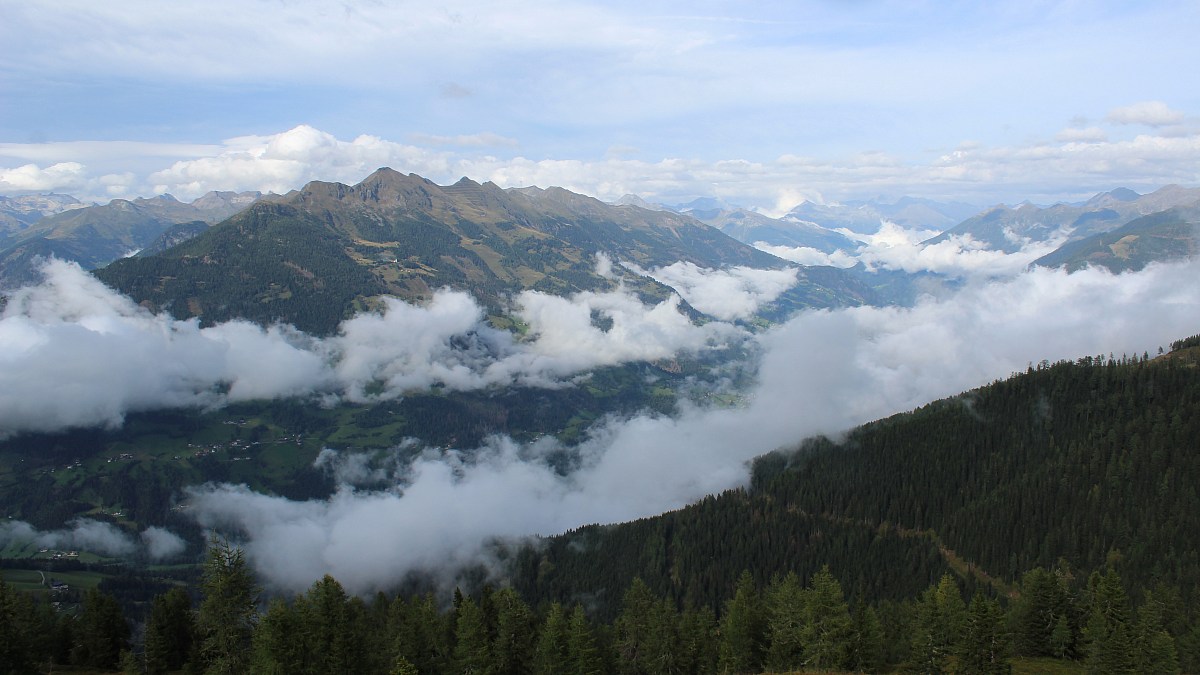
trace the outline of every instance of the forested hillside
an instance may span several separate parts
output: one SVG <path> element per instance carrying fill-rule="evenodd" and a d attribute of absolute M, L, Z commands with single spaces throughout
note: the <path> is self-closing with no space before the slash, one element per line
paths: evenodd
<path fill-rule="evenodd" d="M 994 579 L 998 588 L 1010 588 L 1024 570 L 1065 564 L 1084 573 L 1110 566 L 1135 584 L 1148 587 L 1161 581 L 1178 587 L 1186 603 L 1200 599 L 1200 456 L 1194 439 L 1200 437 L 1200 370 L 1192 341 L 1180 341 L 1171 354 L 1158 359 L 1098 357 L 1030 367 L 1027 373 L 852 430 L 843 439 L 811 438 L 797 448 L 758 459 L 749 489 L 732 491 L 670 514 L 629 524 L 582 528 L 518 555 L 514 583 L 531 597 L 570 601 L 592 598 L 611 609 L 617 591 L 638 575 L 659 593 L 716 608 L 720 593 L 745 568 L 761 582 L 778 573 L 808 574 L 829 563 L 853 592 L 871 602 L 912 592 L 951 566 L 982 584 Z"/>

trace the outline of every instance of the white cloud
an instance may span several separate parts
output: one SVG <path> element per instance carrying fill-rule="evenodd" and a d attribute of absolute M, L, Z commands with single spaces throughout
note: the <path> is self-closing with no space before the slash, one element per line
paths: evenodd
<path fill-rule="evenodd" d="M 127 557 L 139 552 L 145 553 L 152 560 L 170 559 L 185 550 L 186 545 L 180 537 L 166 528 L 151 526 L 140 534 L 141 545 L 125 530 L 113 524 L 86 518 L 79 518 L 69 523 L 69 527 L 56 530 L 40 531 L 24 521 L 10 520 L 0 524 L 0 548 L 13 544 L 32 544 L 44 548 L 85 551 L 111 557 Z"/>
<path fill-rule="evenodd" d="M 481 182 L 491 180 L 502 187 L 557 186 L 610 201 L 632 193 L 654 202 L 675 203 L 710 195 L 747 206 L 788 209 L 803 199 L 820 200 L 886 194 L 905 194 L 981 202 L 994 200 L 999 192 L 1018 201 L 1086 198 L 1097 192 L 1124 185 L 1146 193 L 1166 184 L 1198 185 L 1200 172 L 1193 158 L 1200 152 L 1200 136 L 1172 126 L 1161 133 L 1104 140 L 1090 129 L 1064 131 L 1058 143 L 1002 146 L 966 144 L 923 163 L 880 152 L 838 158 L 782 156 L 770 161 L 669 158 L 656 161 L 610 157 L 591 160 L 492 156 L 437 144 L 421 147 L 363 134 L 349 141 L 304 124 L 277 134 L 230 138 L 218 146 L 179 146 L 182 154 L 208 149 L 204 155 L 187 154 L 163 168 L 161 154 L 126 157 L 120 162 L 78 162 L 76 157 L 98 153 L 94 146 L 19 144 L 0 145 L 0 157 L 40 156 L 39 162 L 1 170 L 0 192 L 59 189 L 89 200 L 171 193 L 181 199 L 193 199 L 212 189 L 285 193 L 315 179 L 355 184 L 382 165 L 418 174 L 446 185 L 465 175 Z M 117 144 L 121 152 L 137 150 L 137 144 Z"/>
<path fill-rule="evenodd" d="M 180 537 L 166 528 L 151 526 L 144 530 L 140 536 L 145 552 L 150 559 L 156 561 L 167 560 L 177 557 L 186 550 L 186 542 Z"/>
<path fill-rule="evenodd" d="M 951 298 L 923 300 L 912 308 L 860 308 L 806 313 L 763 335 L 759 384 L 744 408 L 716 410 L 688 409 L 678 418 L 643 416 L 600 424 L 580 448 L 581 468 L 560 476 L 541 461 L 549 442 L 527 447 L 499 437 L 471 453 L 426 451 L 389 489 L 356 490 L 346 486 L 328 501 L 293 502 L 250 492 L 244 487 L 212 485 L 191 491 L 192 511 L 202 525 L 240 531 L 253 564 L 274 586 L 300 590 L 328 571 L 357 593 L 387 587 L 414 569 L 446 574 L 458 563 L 487 560 L 487 545 L 493 538 L 555 533 L 589 523 L 621 521 L 659 513 L 746 481 L 748 459 L 816 433 L 831 433 L 1022 371 L 1033 362 L 1116 352 L 1139 354 L 1193 332 L 1200 312 L 1200 288 L 1192 282 L 1199 268 L 1194 263 L 1152 266 L 1140 273 L 1117 276 L 1096 269 L 1076 273 L 1039 269 L 999 283 L 970 285 Z"/>
<path fill-rule="evenodd" d="M 1052 252 L 1066 241 L 1064 234 L 1039 242 L 1029 240 L 1013 241 L 1022 247 L 1014 253 L 991 249 L 967 235 L 952 235 L 937 243 L 925 243 L 940 234 L 937 230 L 906 228 L 890 221 L 883 221 L 878 233 L 864 234 L 842 229 L 837 231 L 863 242 L 855 251 L 834 251 L 831 255 L 809 247 L 790 247 L 756 243 L 756 247 L 785 259 L 808 265 L 829 265 L 845 268 L 861 263 L 869 270 L 898 270 L 910 273 L 931 272 L 957 278 L 1013 276 L 1023 271 L 1030 263 Z"/>
<path fill-rule="evenodd" d="M 8 170 L 0 169 L 0 190 L 11 191 L 63 191 L 76 190 L 85 184 L 84 178 L 86 167 L 78 162 L 58 162 L 43 169 L 34 164 L 27 164 Z"/>
<path fill-rule="evenodd" d="M 719 321 L 696 327 L 679 309 L 679 296 L 648 306 L 623 289 L 602 293 L 581 293 L 567 299 L 529 290 L 517 296 L 512 313 L 528 327 L 524 340 L 485 325 L 483 310 L 467 293 L 443 290 L 423 307 L 385 298 L 383 312 L 362 314 L 343 323 L 335 336 L 318 340 L 287 326 L 262 327 L 240 320 L 201 329 L 196 320 L 178 321 L 167 315 L 154 315 L 107 288 L 75 264 L 52 260 L 44 266 L 45 283 L 14 291 L 0 317 L 0 427 L 7 435 L 24 431 L 50 431 L 75 426 L 120 425 L 128 412 L 163 408 L 218 406 L 230 401 L 329 394 L 359 401 L 390 399 L 437 384 L 456 391 L 517 384 L 557 387 L 561 378 L 601 366 L 661 359 L 723 346 L 747 337 L 741 330 Z M 593 324 L 596 315 L 607 319 L 607 329 Z"/>
<path fill-rule="evenodd" d="M 1111 122 L 1119 124 L 1137 124 L 1154 127 L 1168 126 L 1181 123 L 1184 119 L 1184 113 L 1169 107 L 1166 103 L 1159 101 L 1145 101 L 1128 106 L 1116 108 L 1109 112 L 1106 119 Z"/>
<path fill-rule="evenodd" d="M 797 282 L 798 269 L 763 270 L 746 267 L 735 267 L 717 270 L 701 268 L 691 262 L 679 262 L 671 265 L 647 271 L 634 268 L 639 274 L 645 274 L 677 290 L 686 301 L 700 311 L 724 321 L 749 318 L 763 305 L 773 301 Z"/>

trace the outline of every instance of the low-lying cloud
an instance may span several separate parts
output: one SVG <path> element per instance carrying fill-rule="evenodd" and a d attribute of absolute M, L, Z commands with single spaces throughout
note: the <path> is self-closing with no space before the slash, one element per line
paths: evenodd
<path fill-rule="evenodd" d="M 885 220 L 876 234 L 862 234 L 843 229 L 838 231 L 864 243 L 854 251 L 836 250 L 829 254 L 810 247 L 793 247 L 756 243 L 756 247 L 779 257 L 806 265 L 827 265 L 846 268 L 862 263 L 870 270 L 896 270 L 910 273 L 931 272 L 959 278 L 975 276 L 992 277 L 1012 276 L 1021 272 L 1032 262 L 1054 251 L 1066 241 L 1066 235 L 1037 242 L 1019 238 L 1014 232 L 1007 235 L 1022 247 L 1013 253 L 992 249 L 968 234 L 955 234 L 935 243 L 925 243 L 938 235 L 939 231 L 908 228 Z"/>
<path fill-rule="evenodd" d="M 555 445 L 550 439 L 526 446 L 500 436 L 469 452 L 427 450 L 407 468 L 389 468 L 393 484 L 384 488 L 355 487 L 360 470 L 341 473 L 347 483 L 329 500 L 300 502 L 254 493 L 242 486 L 212 485 L 191 489 L 191 511 L 202 525 L 238 532 L 258 572 L 276 588 L 297 590 L 328 571 L 357 593 L 387 587 L 411 571 L 442 572 L 458 564 L 487 560 L 487 546 L 494 538 L 556 533 L 588 523 L 621 521 L 662 512 L 746 481 L 748 459 L 818 433 L 832 433 L 1003 377 L 1039 361 L 1111 353 L 1139 354 L 1196 332 L 1200 319 L 1200 287 L 1194 281 L 1200 265 L 1193 263 L 1151 266 L 1137 274 L 1114 275 L 1097 269 L 1075 273 L 1038 269 L 998 283 L 971 283 L 948 299 L 925 298 L 912 308 L 860 308 L 805 313 L 759 336 L 763 353 L 758 383 L 744 407 L 729 409 L 686 408 L 677 418 L 648 415 L 599 423 L 579 448 L 580 468 L 566 475 L 554 472 L 542 459 Z M 332 451 L 322 461 L 332 466 L 341 461 Z"/>
<path fill-rule="evenodd" d="M 459 391 L 516 384 L 549 387 L 562 386 L 562 378 L 596 367 L 665 358 L 724 346 L 746 338 L 744 331 L 719 321 L 697 327 L 679 310 L 679 296 L 648 306 L 623 289 L 602 293 L 585 292 L 566 298 L 529 290 L 516 297 L 512 313 L 528 327 L 524 338 L 487 326 L 482 308 L 466 293 L 442 289 L 422 307 L 387 298 L 382 312 L 363 314 L 343 323 L 337 335 L 319 340 L 287 326 L 263 327 L 241 320 L 202 329 L 196 320 L 178 321 L 165 314 L 153 314 L 110 289 L 72 263 L 52 260 L 44 266 L 45 283 L 14 291 L 0 317 L 0 436 L 81 426 L 119 426 L 128 412 L 161 408 L 218 406 L 229 402 L 323 394 L 359 402 L 390 399 L 435 385 Z"/>
<path fill-rule="evenodd" d="M 0 549 L 13 545 L 25 545 L 32 544 L 40 548 L 64 551 L 86 551 L 105 556 L 118 557 L 129 557 L 141 554 L 154 561 L 168 560 L 176 557 L 186 549 L 184 540 L 166 528 L 152 526 L 143 531 L 136 539 L 128 531 L 110 523 L 86 518 L 78 518 L 70 523 L 68 528 L 41 532 L 25 521 L 10 521 L 0 524 Z"/>
<path fill-rule="evenodd" d="M 637 272 L 651 277 L 675 289 L 690 304 L 698 310 L 724 321 L 749 318 L 763 305 L 773 301 L 790 288 L 796 284 L 799 269 L 764 270 L 747 267 L 736 267 L 725 269 L 705 269 L 690 262 L 682 261 L 674 264 L 646 271 L 630 266 Z"/>

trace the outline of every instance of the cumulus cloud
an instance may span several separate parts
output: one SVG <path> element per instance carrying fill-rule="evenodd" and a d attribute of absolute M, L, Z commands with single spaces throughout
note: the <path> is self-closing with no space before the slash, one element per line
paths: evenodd
<path fill-rule="evenodd" d="M 0 549 L 12 544 L 23 545 L 32 544 L 42 548 L 85 551 L 111 557 L 126 557 L 142 552 L 153 560 L 167 559 L 179 555 L 187 546 L 180 537 L 166 528 L 151 526 L 140 534 L 140 543 L 124 529 L 113 524 L 86 518 L 80 518 L 68 523 L 69 527 L 56 530 L 40 531 L 24 521 L 6 521 L 0 525 Z"/>
<path fill-rule="evenodd" d="M 329 500 L 297 502 L 254 493 L 242 486 L 211 485 L 191 490 L 191 511 L 202 525 L 239 533 L 257 570 L 276 587 L 297 591 L 329 571 L 357 593 L 386 587 L 412 571 L 443 572 L 460 563 L 486 560 L 489 542 L 502 538 L 555 533 L 588 523 L 620 521 L 658 513 L 746 481 L 748 459 L 816 433 L 832 433 L 1024 370 L 1032 362 L 1113 352 L 1137 354 L 1194 332 L 1200 316 L 1200 287 L 1191 282 L 1200 269 L 1193 263 L 1151 266 L 1137 274 L 1114 275 L 1097 269 L 1075 273 L 1038 269 L 998 283 L 973 283 L 947 299 L 926 298 L 911 308 L 861 308 L 808 312 L 760 336 L 763 353 L 758 384 L 743 407 L 728 409 L 689 408 L 676 418 L 643 415 L 597 425 L 579 448 L 579 469 L 562 476 L 542 461 L 553 441 L 524 446 L 502 437 L 471 451 L 425 451 L 405 470 L 391 470 L 395 483 L 383 489 L 357 489 L 348 484 Z"/>
<path fill-rule="evenodd" d="M 275 134 L 232 138 L 213 146 L 175 144 L 160 152 L 149 144 L 113 143 L 114 153 L 143 153 L 102 167 L 96 147 L 106 144 L 0 144 L 0 157 L 36 157 L 35 162 L 0 171 L 13 176 L 0 190 L 60 189 L 89 200 L 155 195 L 168 192 L 181 199 L 192 199 L 212 190 L 250 190 L 284 193 L 315 179 L 355 184 L 383 165 L 418 174 L 444 184 L 465 176 L 507 187 L 558 186 L 609 201 L 634 193 L 652 202 L 679 203 L 704 195 L 780 214 L 805 199 L 820 201 L 822 194 L 837 200 L 888 193 L 992 203 L 1002 199 L 1048 201 L 1079 199 L 1119 185 L 1147 192 L 1167 184 L 1197 184 L 1200 177 L 1194 158 L 1200 150 L 1200 136 L 1181 125 L 1155 127 L 1156 133 L 1107 139 L 1099 128 L 1064 130 L 1054 143 L 999 146 L 966 143 L 930 159 L 916 160 L 879 152 L 840 157 L 802 157 L 784 154 L 773 160 L 670 158 L 653 161 L 615 156 L 590 160 L 480 154 L 470 149 L 475 141 L 500 143 L 505 139 L 485 134 L 454 137 L 455 146 L 446 145 L 446 138 L 423 137 L 419 144 L 401 143 L 366 134 L 346 141 L 306 124 Z M 178 153 L 179 159 L 163 167 L 166 150 Z M 78 157 L 98 158 L 84 163 Z"/>
<path fill-rule="evenodd" d="M 85 184 L 86 167 L 82 163 L 72 161 L 55 163 L 43 168 L 31 163 L 8 169 L 0 169 L 0 190 L 17 192 L 24 191 L 63 191 L 76 190 Z"/>
<path fill-rule="evenodd" d="M 1166 103 L 1159 101 L 1144 101 L 1132 105 L 1116 108 L 1109 112 L 1106 119 L 1117 124 L 1137 124 L 1154 127 L 1168 126 L 1180 123 L 1184 120 L 1183 112 L 1170 108 Z"/>
<path fill-rule="evenodd" d="M 696 327 L 679 309 L 679 296 L 647 306 L 623 289 L 602 293 L 580 293 L 567 299 L 529 290 L 517 296 L 512 312 L 528 327 L 524 339 L 486 325 L 482 308 L 467 293 L 442 290 L 422 307 L 384 298 L 383 312 L 362 314 L 343 323 L 335 336 L 319 339 L 282 325 L 263 327 L 239 320 L 201 329 L 196 320 L 178 321 L 165 314 L 155 315 L 109 289 L 73 263 L 52 260 L 44 266 L 45 283 L 14 291 L 0 317 L 0 434 L 56 430 L 73 426 L 120 425 L 127 412 L 172 407 L 212 407 L 235 401 L 325 394 L 360 402 L 393 398 L 437 384 L 456 391 L 506 385 L 562 386 L 560 379 L 595 367 L 664 358 L 721 347 L 745 337 L 744 331 L 719 321 Z"/>
<path fill-rule="evenodd" d="M 771 302 L 797 283 L 798 269 L 764 270 L 746 267 L 735 267 L 717 270 L 702 268 L 690 262 L 679 262 L 647 271 L 634 268 L 639 274 L 647 275 L 677 290 L 686 301 L 698 310 L 724 321 L 749 318 L 764 304 Z"/>

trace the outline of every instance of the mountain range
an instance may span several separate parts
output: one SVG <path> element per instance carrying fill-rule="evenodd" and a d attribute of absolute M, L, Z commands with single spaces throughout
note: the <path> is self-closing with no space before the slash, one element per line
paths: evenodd
<path fill-rule="evenodd" d="M 167 308 L 178 316 L 199 316 L 205 323 L 239 317 L 265 322 L 282 320 L 322 334 L 332 331 L 340 320 L 371 304 L 371 298 L 385 293 L 410 301 L 426 299 L 439 287 L 467 289 L 496 317 L 505 313 L 509 296 L 526 289 L 558 294 L 612 289 L 622 281 L 648 299 L 666 299 L 671 289 L 620 264 L 625 262 L 644 270 L 686 261 L 704 269 L 738 266 L 781 270 L 791 264 L 740 242 L 688 216 L 671 212 L 612 205 L 559 188 L 505 189 L 464 179 L 448 187 L 384 168 L 354 186 L 317 181 L 284 196 L 269 197 L 190 240 L 159 253 L 122 259 L 97 272 L 102 280 L 150 307 Z M 872 290 L 839 270 L 814 268 L 800 271 L 799 283 L 779 302 L 788 307 L 860 304 L 873 300 Z M 606 272 L 597 271 L 602 255 L 615 264 Z"/>
<path fill-rule="evenodd" d="M 257 192 L 211 192 L 189 203 L 180 202 L 170 195 L 130 200 L 116 199 L 104 205 L 83 206 L 73 199 L 56 197 L 54 204 L 60 203 L 73 207 L 68 209 L 58 208 L 55 213 L 38 219 L 30 219 L 30 224 L 0 242 L 0 289 L 9 289 L 39 280 L 35 265 L 39 259 L 52 256 L 77 262 L 86 269 L 95 269 L 153 244 L 171 228 L 182 223 L 199 223 L 207 225 L 223 220 L 246 207 L 262 195 Z"/>
<path fill-rule="evenodd" d="M 1113 230 L 1137 218 L 1179 206 L 1189 206 L 1200 202 L 1200 188 L 1186 188 L 1170 185 L 1143 196 L 1125 187 L 1099 194 L 1080 204 L 1059 203 L 1049 207 L 1039 207 L 1026 202 L 1014 208 L 1000 205 L 973 216 L 928 241 L 935 244 L 957 235 L 967 235 L 991 249 L 1013 253 L 1032 242 L 1043 242 L 1060 237 L 1068 243 Z"/>

